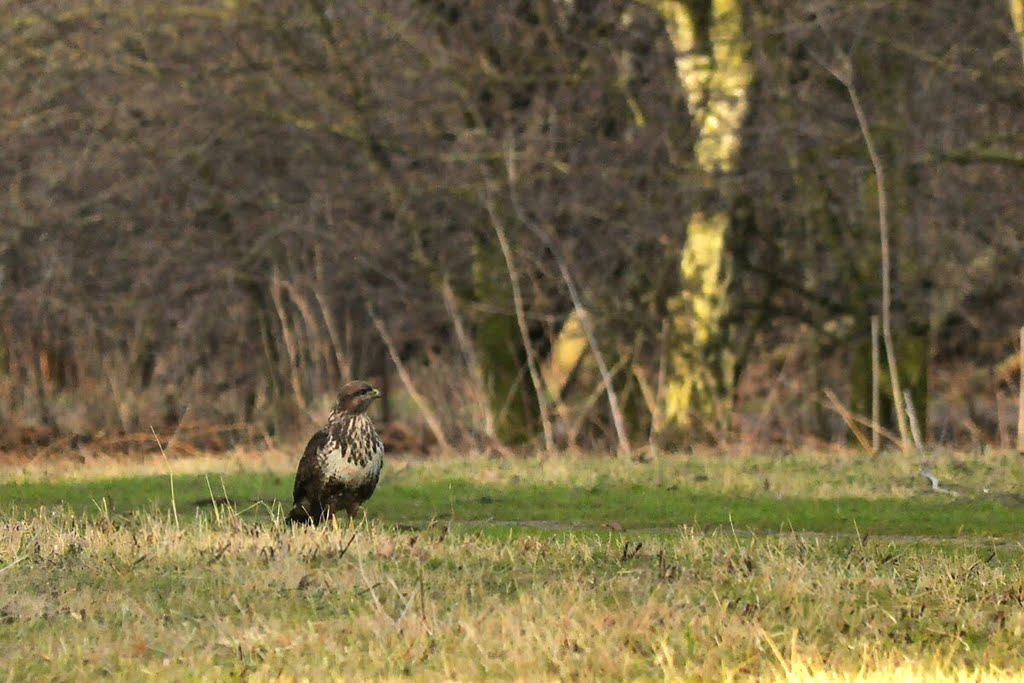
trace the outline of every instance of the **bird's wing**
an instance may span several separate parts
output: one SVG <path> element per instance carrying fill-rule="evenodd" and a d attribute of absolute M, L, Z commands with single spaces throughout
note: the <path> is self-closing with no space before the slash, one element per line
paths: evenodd
<path fill-rule="evenodd" d="M 293 491 L 293 500 L 296 505 L 305 497 L 306 489 L 319 475 L 318 468 L 319 464 L 318 459 L 320 450 L 324 447 L 328 440 L 328 432 L 325 427 L 314 434 L 306 446 L 302 457 L 299 463 Z"/>

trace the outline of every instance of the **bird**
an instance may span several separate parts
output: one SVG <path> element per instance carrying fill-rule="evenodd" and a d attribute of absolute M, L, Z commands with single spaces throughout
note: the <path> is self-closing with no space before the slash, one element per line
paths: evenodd
<path fill-rule="evenodd" d="M 382 396 L 381 392 L 365 381 L 355 380 L 346 383 L 340 390 L 326 425 L 311 437 L 298 464 L 293 493 L 293 507 L 287 519 L 290 524 L 318 524 L 334 517 L 339 509 L 345 510 L 352 521 L 363 503 L 370 498 L 377 486 L 383 466 L 384 447 L 371 419 L 366 412 L 374 400 Z"/>

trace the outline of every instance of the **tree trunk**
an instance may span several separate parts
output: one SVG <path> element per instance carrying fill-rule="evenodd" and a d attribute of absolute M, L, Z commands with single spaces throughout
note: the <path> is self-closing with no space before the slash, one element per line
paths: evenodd
<path fill-rule="evenodd" d="M 1021 50 L 1022 64 L 1024 66 L 1024 0 L 1008 0 L 1009 9 L 1013 25 L 1018 41 L 1018 46 Z"/>
<path fill-rule="evenodd" d="M 733 386 L 733 362 L 723 321 L 728 308 L 729 262 L 726 242 L 731 220 L 716 187 L 716 196 L 706 207 L 690 216 L 686 244 L 680 258 L 681 291 L 669 301 L 670 347 L 664 398 L 668 427 L 686 432 L 701 424 L 719 427 L 728 416 Z M 708 185 L 714 188 L 717 177 L 734 172 L 740 156 L 742 127 L 749 107 L 748 99 L 754 72 L 744 31 L 742 11 L 737 0 L 682 1 L 665 0 L 658 5 L 676 51 L 676 71 L 686 93 L 689 112 L 698 131 L 694 152 L 699 169 L 708 176 Z"/>

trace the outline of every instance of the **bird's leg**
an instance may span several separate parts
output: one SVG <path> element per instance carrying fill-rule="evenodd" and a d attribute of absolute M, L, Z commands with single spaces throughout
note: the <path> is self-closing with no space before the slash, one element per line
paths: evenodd
<path fill-rule="evenodd" d="M 332 501 L 333 502 L 328 503 L 325 513 L 324 520 L 330 520 L 335 518 L 336 512 L 336 503 Z"/>
<path fill-rule="evenodd" d="M 346 504 L 346 510 L 348 514 L 349 522 L 351 527 L 356 524 L 356 517 L 359 512 L 361 508 L 359 502 L 351 501 Z"/>

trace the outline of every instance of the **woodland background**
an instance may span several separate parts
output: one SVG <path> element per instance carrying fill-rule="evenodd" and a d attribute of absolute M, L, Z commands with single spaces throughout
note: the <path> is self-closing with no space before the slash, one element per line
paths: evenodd
<path fill-rule="evenodd" d="M 1008 445 L 1016 423 L 1018 329 L 1024 321 L 1024 7 L 1019 0 L 635 0 L 294 0 L 197 2 L 0 0 L 0 407 L 0 448 L 129 444 L 174 432 L 207 446 L 308 432 L 344 379 L 357 376 L 383 384 L 389 397 L 380 416 L 400 448 L 534 445 L 604 449 L 736 442 L 797 444 L 850 438 L 826 391 L 859 416 L 871 414 L 870 321 L 881 305 L 878 182 L 842 73 L 851 76 L 884 171 L 892 245 L 892 326 L 901 377 L 933 441 Z M 891 400 L 880 417 L 892 428 Z"/>

